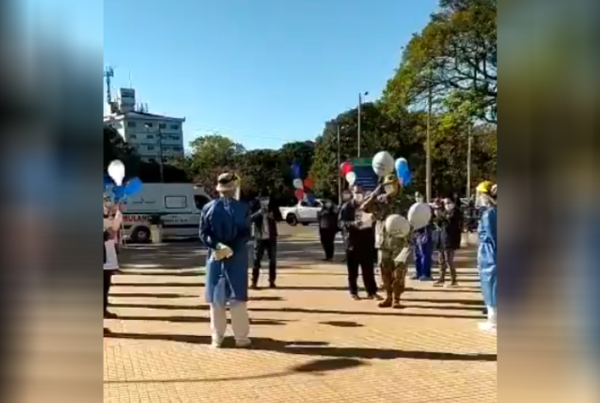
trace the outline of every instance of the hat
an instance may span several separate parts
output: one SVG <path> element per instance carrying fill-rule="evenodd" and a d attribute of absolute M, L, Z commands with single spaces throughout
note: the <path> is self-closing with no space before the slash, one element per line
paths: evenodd
<path fill-rule="evenodd" d="M 398 180 L 393 174 L 389 174 L 389 175 L 384 176 L 382 180 L 382 185 L 385 186 L 391 184 L 398 184 Z"/>
<path fill-rule="evenodd" d="M 492 193 L 492 189 L 493 185 L 490 181 L 483 181 L 477 186 L 476 191 L 477 193 L 488 194 L 488 195 Z"/>
<path fill-rule="evenodd" d="M 240 180 L 235 173 L 223 173 L 218 176 L 216 190 L 219 192 L 225 192 L 235 190 L 236 186 L 236 181 Z"/>

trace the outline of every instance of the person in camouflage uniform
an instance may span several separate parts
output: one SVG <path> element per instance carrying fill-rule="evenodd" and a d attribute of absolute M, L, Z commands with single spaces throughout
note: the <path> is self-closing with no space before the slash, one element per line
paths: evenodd
<path fill-rule="evenodd" d="M 373 215 L 375 223 L 375 246 L 378 252 L 378 266 L 381 272 L 386 298 L 378 306 L 386 309 L 386 307 L 401 308 L 400 298 L 405 289 L 405 280 L 407 273 L 407 262 L 409 255 L 408 237 L 399 237 L 387 233 L 385 226 L 386 219 L 393 214 L 398 214 L 396 202 L 400 189 L 398 179 L 393 174 L 383 177 L 379 186 L 364 202 L 361 206 L 362 210 Z"/>

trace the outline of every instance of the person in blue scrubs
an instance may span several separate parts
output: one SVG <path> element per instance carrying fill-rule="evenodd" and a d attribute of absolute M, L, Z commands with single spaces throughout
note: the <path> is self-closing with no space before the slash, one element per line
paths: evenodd
<path fill-rule="evenodd" d="M 432 259 L 434 244 L 432 228 L 432 223 L 422 228 L 413 231 L 412 237 L 414 245 L 415 267 L 416 271 L 415 275 L 411 278 L 412 280 L 429 281 L 433 281 L 431 272 L 432 268 Z M 423 197 L 418 191 L 415 195 L 415 203 L 424 203 Z"/>
<path fill-rule="evenodd" d="M 481 285 L 484 302 L 487 310 L 487 321 L 479 324 L 480 329 L 486 331 L 496 331 L 497 327 L 497 209 L 495 196 L 496 190 L 491 182 L 485 181 L 477 185 L 477 205 L 481 207 L 482 212 L 478 228 L 478 235 L 479 241 L 477 259 L 478 269 L 481 281 Z"/>
<path fill-rule="evenodd" d="M 251 233 L 250 212 L 247 206 L 235 198 L 239 178 L 234 173 L 224 173 L 219 176 L 216 189 L 220 197 L 206 204 L 202 210 L 200 228 L 200 239 L 208 249 L 206 268 L 206 300 L 210 307 L 210 317 L 212 336 L 212 346 L 218 349 L 222 345 L 227 327 L 226 309 L 228 304 L 231 314 L 231 322 L 234 336 L 237 347 L 248 347 L 250 343 L 249 335 L 250 325 L 247 308 L 248 294 L 248 253 L 247 246 Z"/>

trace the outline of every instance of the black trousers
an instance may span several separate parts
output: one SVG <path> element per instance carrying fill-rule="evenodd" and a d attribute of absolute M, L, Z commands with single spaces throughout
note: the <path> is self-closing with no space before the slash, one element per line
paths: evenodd
<path fill-rule="evenodd" d="M 358 295 L 358 282 L 359 268 L 361 269 L 363 282 L 366 291 L 368 295 L 375 295 L 377 291 L 377 286 L 375 278 L 374 268 L 375 264 L 373 260 L 373 248 L 369 247 L 356 247 L 346 251 L 349 290 L 352 295 Z"/>
<path fill-rule="evenodd" d="M 321 228 L 320 231 L 320 238 L 323 249 L 324 250 L 326 259 L 330 260 L 333 259 L 335 250 L 335 238 L 337 230 L 333 229 Z"/>
<path fill-rule="evenodd" d="M 254 258 L 252 276 L 252 283 L 255 284 L 258 282 L 262 260 L 266 250 L 269 261 L 269 283 L 275 283 L 276 279 L 276 258 L 277 242 L 273 239 L 267 239 L 265 240 L 256 240 L 254 248 Z"/>
<path fill-rule="evenodd" d="M 112 270 L 104 270 L 104 277 L 103 281 L 104 285 L 104 293 L 103 298 L 104 308 L 104 312 L 107 312 L 108 308 L 108 304 L 109 292 L 114 271 Z"/>

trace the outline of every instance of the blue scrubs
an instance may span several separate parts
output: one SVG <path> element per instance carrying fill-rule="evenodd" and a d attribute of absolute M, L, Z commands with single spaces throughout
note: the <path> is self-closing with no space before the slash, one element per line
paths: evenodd
<path fill-rule="evenodd" d="M 478 268 L 481 280 L 482 293 L 485 305 L 493 308 L 497 308 L 497 206 L 487 207 L 482 214 L 479 224 L 478 233 L 479 237 L 478 256 L 477 255 Z"/>
<path fill-rule="evenodd" d="M 432 260 L 433 248 L 434 244 L 432 231 L 429 225 L 424 228 L 414 231 L 415 247 L 415 258 L 416 276 L 419 278 L 431 278 Z"/>
<path fill-rule="evenodd" d="M 221 198 L 212 201 L 204 206 L 201 216 L 200 233 L 200 239 L 209 249 L 206 266 L 206 279 L 205 296 L 208 303 L 214 303 L 215 290 L 224 269 L 227 278 L 225 294 L 227 300 L 244 302 L 248 301 L 248 255 L 247 244 L 250 238 L 251 229 L 249 209 L 246 205 L 237 200 L 229 198 Z M 211 250 L 216 249 L 219 243 L 231 247 L 234 256 L 220 261 L 215 261 Z"/>

